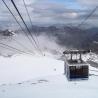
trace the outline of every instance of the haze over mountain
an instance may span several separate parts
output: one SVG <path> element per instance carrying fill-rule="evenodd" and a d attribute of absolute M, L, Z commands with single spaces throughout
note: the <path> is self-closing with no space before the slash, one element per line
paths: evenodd
<path fill-rule="evenodd" d="M 91 48 L 90 49 L 92 48 L 92 44 L 94 44 L 93 41 L 98 41 L 98 29 L 97 27 L 89 28 L 77 28 L 79 27 L 65 25 L 61 26 L 57 26 L 53 25 L 55 26 L 51 25 L 53 26 L 43 27 L 35 26 L 32 28 L 31 29 L 32 32 L 37 34 L 38 36 L 42 34 L 44 34 L 49 37 L 53 36 L 56 37 L 57 40 L 56 41 L 59 45 L 64 46 L 70 47 L 71 48 L 75 48 L 80 49 L 78 48 L 82 49 L 81 48 L 87 49 Z"/>
<path fill-rule="evenodd" d="M 47 27 L 33 25 L 33 27 L 30 27 L 30 31 L 33 33 L 31 34 L 38 37 L 38 40 L 42 39 L 40 37 L 41 35 L 41 37 L 43 36 L 47 38 L 43 39 L 42 37 L 43 41 L 44 41 L 48 40 L 51 44 L 54 43 L 58 44 L 59 46 L 59 47 L 63 48 L 61 47 L 66 47 L 70 49 L 74 48 L 77 49 L 89 49 L 94 50 L 95 47 L 95 50 L 97 46 L 96 46 L 94 42 L 97 42 L 98 40 L 98 29 L 97 27 L 93 28 L 84 28 L 86 29 L 76 27 L 74 26 L 64 25 L 60 26 L 62 25 L 58 26 L 59 25 L 45 26 Z M 14 32 L 13 34 L 12 31 L 6 30 L 4 31 L 0 31 L 0 34 L 3 34 L 3 36 L 8 34 L 8 36 L 11 35 L 13 36 Z M 15 34 L 19 34 L 16 36 L 18 37 L 19 35 L 20 34 L 25 35 L 21 32 L 23 31 L 18 30 L 20 31 L 15 31 Z M 41 43 L 40 46 L 43 47 L 43 45 L 42 45 L 43 43 Z M 24 41 L 25 43 L 25 39 L 24 38 L 22 42 Z M 50 47 L 46 48 L 49 49 L 50 49 Z M 21 40 L 21 39 L 22 38 L 18 39 Z M 56 48 L 55 49 L 56 51 Z"/>

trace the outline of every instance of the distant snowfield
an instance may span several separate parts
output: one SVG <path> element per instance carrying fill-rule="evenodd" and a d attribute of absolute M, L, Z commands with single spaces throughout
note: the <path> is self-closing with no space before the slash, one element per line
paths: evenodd
<path fill-rule="evenodd" d="M 65 78 L 67 77 L 63 75 L 64 71 L 64 62 L 59 60 L 55 60 L 54 58 L 37 56 L 23 55 L 17 55 L 10 58 L 8 58 L 0 57 L 0 94 L 0 98 L 98 98 L 98 73 L 98 69 L 91 67 L 90 68 L 90 74 L 92 74 L 89 78 L 88 80 L 76 81 L 69 81 Z"/>

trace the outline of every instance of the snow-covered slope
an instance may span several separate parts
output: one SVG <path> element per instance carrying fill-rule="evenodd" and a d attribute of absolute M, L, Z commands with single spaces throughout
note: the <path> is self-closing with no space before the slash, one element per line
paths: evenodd
<path fill-rule="evenodd" d="M 0 98 L 47 98 L 45 97 L 50 98 L 98 98 L 98 87 L 97 83 L 98 81 L 98 77 L 94 76 L 95 77 L 91 76 L 90 76 L 89 80 L 81 81 L 67 81 L 66 77 L 63 75 L 54 75 L 50 76 L 42 77 L 27 81 L 19 83 L 13 85 L 9 84 L 11 85 L 4 85 L 0 86 Z"/>
<path fill-rule="evenodd" d="M 22 54 L 18 55 L 15 55 L 10 58 L 6 58 L 1 56 L 0 59 L 0 84 L 5 83 L 13 83 L 22 81 L 38 77 L 52 75 L 56 74 L 60 74 L 63 73 L 63 68 L 64 62 L 59 60 L 56 60 L 53 58 L 48 57 L 44 56 L 35 56 L 29 55 Z"/>
<path fill-rule="evenodd" d="M 91 67 L 90 68 L 90 76 L 88 80 L 76 81 L 69 81 L 67 80 L 65 75 L 63 75 L 64 69 L 64 62 L 62 61 L 53 59 L 53 58 L 38 56 L 25 55 L 21 54 L 23 55 L 18 55 L 11 57 L 13 58 L 8 58 L 0 57 L 0 85 L 0 98 L 98 98 L 98 84 L 97 86 L 98 78 L 98 69 Z"/>

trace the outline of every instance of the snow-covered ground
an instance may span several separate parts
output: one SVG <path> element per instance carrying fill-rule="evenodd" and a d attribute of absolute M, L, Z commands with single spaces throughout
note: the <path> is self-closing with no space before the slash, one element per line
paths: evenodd
<path fill-rule="evenodd" d="M 15 55 L 10 58 L 5 58 L 1 56 L 0 59 L 0 98 L 98 98 L 98 84 L 97 86 L 98 78 L 98 69 L 91 67 L 90 68 L 90 75 L 91 75 L 88 80 L 76 81 L 69 81 L 65 78 L 67 77 L 63 75 L 64 71 L 64 62 L 59 60 L 55 60 L 54 58 L 43 56 L 45 57 L 39 56 L 34 56 L 21 54 L 19 55 Z"/>
<path fill-rule="evenodd" d="M 98 77 L 90 77 L 90 79 L 86 81 L 81 81 L 71 82 L 67 81 L 65 76 L 63 75 L 55 75 L 51 76 L 42 77 L 29 81 L 21 83 L 23 84 L 18 84 L 5 86 L 1 86 L 0 89 L 0 98 L 47 98 L 45 97 L 50 98 L 98 98 L 98 87 L 97 83 L 98 81 Z"/>
<path fill-rule="evenodd" d="M 35 56 L 23 54 L 18 54 L 20 55 L 15 55 L 10 58 L 6 58 L 1 56 L 0 59 L 0 84 L 5 83 L 12 83 L 19 82 L 34 78 L 44 76 L 59 74 L 62 74 L 64 69 L 63 68 L 64 62 L 59 60 L 56 60 L 50 56 L 51 57 L 41 56 Z"/>

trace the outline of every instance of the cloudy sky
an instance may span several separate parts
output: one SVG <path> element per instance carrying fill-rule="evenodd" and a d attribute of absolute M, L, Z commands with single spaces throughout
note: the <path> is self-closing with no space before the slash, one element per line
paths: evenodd
<path fill-rule="evenodd" d="M 25 1 L 33 24 L 44 25 L 49 24 L 47 25 L 58 24 L 68 24 L 77 25 L 81 23 L 91 12 L 97 5 L 98 7 L 98 0 L 24 0 Z M 0 0 L 0 28 L 8 27 L 13 28 L 17 28 L 17 25 L 14 19 L 11 15 L 8 10 L 3 3 L 2 0 Z M 29 20 L 24 6 L 23 0 L 18 0 L 14 0 L 19 10 L 26 22 L 27 23 L 29 24 Z M 85 23 L 85 24 L 89 24 L 89 25 L 93 26 L 93 27 L 98 25 L 98 8 L 93 14 Z M 10 0 L 5 0 L 5 1 L 16 17 L 21 24 L 21 19 L 19 17 Z"/>

